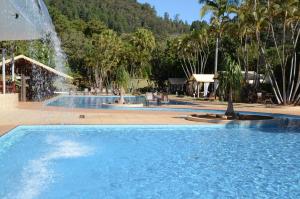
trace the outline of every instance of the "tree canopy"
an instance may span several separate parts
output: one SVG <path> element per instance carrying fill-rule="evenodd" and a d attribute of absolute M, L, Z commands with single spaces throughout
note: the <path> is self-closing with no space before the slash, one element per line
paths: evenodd
<path fill-rule="evenodd" d="M 202 16 L 208 12 L 212 14 L 210 22 L 196 21 L 189 25 L 180 20 L 178 15 L 173 18 L 167 13 L 162 17 L 157 16 L 155 9 L 148 4 L 141 4 L 134 0 L 45 0 L 57 32 L 62 42 L 63 49 L 67 56 L 70 74 L 75 77 L 77 87 L 90 87 L 105 88 L 112 87 L 118 76 L 117 70 L 127 75 L 131 78 L 146 78 L 155 81 L 160 89 L 166 89 L 166 80 L 171 77 L 185 77 L 189 79 L 195 73 L 213 73 L 217 74 L 228 69 L 228 62 L 225 61 L 227 56 L 244 71 L 243 76 L 245 83 L 241 90 L 246 99 L 251 93 L 265 90 L 273 93 L 275 101 L 279 104 L 300 104 L 300 41 L 300 6 L 298 0 L 242 0 L 199 0 L 203 5 L 201 12 Z M 12 45 L 16 47 L 17 52 L 33 57 L 46 64 L 53 65 L 53 47 L 49 46 L 49 42 L 47 38 L 40 41 L 28 42 L 2 42 L 1 46 L 10 49 Z M 254 79 L 249 80 L 249 71 L 255 72 Z M 261 76 L 265 81 L 261 82 Z"/>
<path fill-rule="evenodd" d="M 109 28 L 119 33 L 127 33 L 135 31 L 138 28 L 142 28 L 151 29 L 154 34 L 158 37 L 165 37 L 171 34 L 180 34 L 188 31 L 189 27 L 186 23 L 179 19 L 167 17 L 163 18 L 157 16 L 155 8 L 151 7 L 148 3 L 142 4 L 139 3 L 135 0 L 63 0 L 46 0 L 47 5 L 52 10 L 54 9 L 65 16 L 69 20 L 81 20 L 87 22 L 93 20 L 102 21 Z"/>

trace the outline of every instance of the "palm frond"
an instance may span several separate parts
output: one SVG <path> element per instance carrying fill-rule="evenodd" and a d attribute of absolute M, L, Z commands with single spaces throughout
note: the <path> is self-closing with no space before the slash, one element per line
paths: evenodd
<path fill-rule="evenodd" d="M 200 13 L 200 15 L 202 18 L 206 15 L 213 10 L 215 10 L 215 8 L 208 5 L 204 5 L 201 10 Z"/>

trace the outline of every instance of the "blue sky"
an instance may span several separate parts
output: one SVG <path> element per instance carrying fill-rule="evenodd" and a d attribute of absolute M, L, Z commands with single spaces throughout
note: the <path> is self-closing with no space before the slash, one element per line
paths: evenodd
<path fill-rule="evenodd" d="M 138 2 L 142 3 L 146 3 L 146 2 L 154 6 L 158 14 L 158 15 L 163 16 L 165 12 L 168 12 L 171 18 L 175 18 L 173 17 L 177 14 L 179 14 L 181 20 L 186 21 L 191 24 L 192 22 L 196 20 L 200 20 L 200 12 L 201 6 L 198 2 L 198 0 L 138 0 Z"/>

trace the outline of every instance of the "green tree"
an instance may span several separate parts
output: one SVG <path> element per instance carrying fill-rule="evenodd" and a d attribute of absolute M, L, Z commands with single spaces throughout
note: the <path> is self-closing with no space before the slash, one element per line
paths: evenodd
<path fill-rule="evenodd" d="M 193 21 L 190 28 L 191 31 L 198 31 L 203 29 L 207 29 L 209 28 L 209 24 L 208 26 L 207 22 L 203 21 Z"/>
<path fill-rule="evenodd" d="M 96 87 L 102 89 L 104 81 L 109 82 L 111 81 L 110 76 L 111 71 L 117 67 L 120 61 L 120 53 L 123 46 L 122 40 L 118 36 L 114 31 L 110 30 L 106 30 L 99 34 L 94 34 L 91 41 L 90 47 L 86 61 L 91 68 L 95 79 Z"/>
<path fill-rule="evenodd" d="M 232 7 L 231 10 L 236 16 L 234 20 L 230 23 L 229 24 L 228 31 L 229 29 L 231 35 L 236 36 L 235 40 L 239 41 L 239 46 L 237 49 L 237 57 L 239 61 L 240 66 L 241 65 L 245 72 L 245 80 L 248 84 L 248 74 L 250 67 L 250 62 L 254 62 L 253 58 L 254 59 L 258 60 L 258 53 L 255 36 L 255 27 L 253 26 L 254 22 L 253 14 L 252 9 L 253 5 L 251 1 L 245 1 L 243 4 L 238 7 Z M 256 50 L 256 54 L 252 53 Z M 254 84 L 255 87 L 258 84 Z"/>
<path fill-rule="evenodd" d="M 266 2 L 256 1 L 253 10 L 255 22 L 257 42 L 259 46 L 260 54 L 264 59 L 265 70 L 270 80 L 277 102 L 284 105 L 289 104 L 297 104 L 300 100 L 299 87 L 300 89 L 300 75 L 295 71 L 299 70 L 297 59 L 297 47 L 299 44 L 300 29 L 299 24 L 300 20 L 299 1 L 295 0 L 287 0 L 285 1 L 275 0 Z M 281 70 L 277 70 L 278 66 Z"/>
<path fill-rule="evenodd" d="M 95 34 L 100 34 L 105 30 L 107 29 L 106 25 L 100 21 L 94 19 L 90 21 L 86 24 L 86 28 L 84 29 L 84 33 L 87 37 L 91 37 Z"/>
<path fill-rule="evenodd" d="M 240 89 L 242 84 L 242 75 L 240 65 L 238 64 L 228 56 L 226 59 L 226 64 L 225 71 L 220 73 L 219 76 L 219 83 L 220 81 L 219 89 L 223 90 L 228 96 L 228 103 L 227 110 L 225 114 L 225 115 L 234 117 L 236 115 L 234 109 L 233 102 L 233 98 L 234 92 Z"/>
<path fill-rule="evenodd" d="M 207 63 L 210 53 L 210 45 L 211 41 L 209 38 L 208 30 L 204 28 L 200 30 L 194 30 L 189 34 L 177 37 L 171 40 L 169 48 L 172 48 L 173 54 L 175 54 L 174 59 L 178 59 L 180 61 L 182 69 L 187 79 L 188 79 L 194 74 L 203 74 L 205 71 Z"/>
<path fill-rule="evenodd" d="M 134 32 L 138 28 L 143 27 L 151 29 L 158 38 L 164 38 L 170 34 L 179 34 L 184 32 L 188 32 L 189 28 L 188 24 L 181 23 L 180 21 L 177 22 L 172 20 L 164 19 L 158 16 L 154 8 L 148 4 L 142 4 L 134 0 L 96 0 L 98 1 L 92 0 L 81 1 L 77 0 L 44 0 L 50 9 L 50 13 L 52 16 L 58 14 L 51 11 L 54 9 L 59 13 L 65 16 L 69 21 L 77 20 L 81 20 L 87 22 L 94 20 L 100 21 L 104 23 L 107 27 L 121 34 L 126 33 Z M 57 24 L 54 25 L 57 27 Z"/>
<path fill-rule="evenodd" d="M 200 13 L 201 17 L 204 17 L 207 13 L 211 12 L 212 14 L 212 23 L 215 28 L 216 32 L 216 38 L 215 59 L 215 67 L 214 71 L 215 75 L 216 76 L 218 72 L 218 66 L 219 48 L 222 36 L 223 30 L 224 32 L 224 26 L 229 20 L 229 16 L 231 12 L 231 8 L 237 5 L 238 5 L 239 1 L 237 0 L 199 0 L 199 4 L 204 4 L 202 8 Z M 216 91 L 217 85 L 215 81 L 214 87 L 214 91 Z"/>
<path fill-rule="evenodd" d="M 132 33 L 134 34 L 129 35 L 129 40 L 130 48 L 129 46 L 130 51 L 129 55 L 131 56 L 130 61 L 130 69 L 129 69 L 131 77 L 145 77 L 149 76 L 150 70 L 151 70 L 150 63 L 152 57 L 152 53 L 156 45 L 155 38 L 152 32 L 146 29 L 139 28 L 136 32 Z"/>
<path fill-rule="evenodd" d="M 116 75 L 115 82 L 119 89 L 120 97 L 119 103 L 122 104 L 124 104 L 125 100 L 124 99 L 124 90 L 126 90 L 129 82 L 130 81 L 130 77 L 129 74 L 124 66 L 121 66 L 116 68 L 116 72 L 115 77 Z"/>

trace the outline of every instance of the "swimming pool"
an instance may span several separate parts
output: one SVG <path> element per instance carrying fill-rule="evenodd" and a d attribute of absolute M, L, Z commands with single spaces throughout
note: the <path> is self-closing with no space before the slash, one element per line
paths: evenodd
<path fill-rule="evenodd" d="M 119 198 L 142 199 L 206 199 L 217 198 L 268 199 L 285 198 L 296 199 L 300 198 L 300 134 L 299 128 L 279 128 L 272 126 L 260 128 L 250 128 L 245 126 L 216 125 L 212 126 L 36 126 L 18 127 L 10 133 L 0 138 L 0 199 L 71 199 L 75 198 L 94 199 L 115 199 Z"/>
<path fill-rule="evenodd" d="M 102 106 L 104 104 L 114 104 L 121 97 L 117 96 L 61 96 L 52 100 L 47 103 L 47 106 L 52 106 L 70 108 L 76 108 L 97 109 L 102 109 L 106 107 Z M 125 96 L 124 98 L 127 103 L 136 104 L 145 104 L 145 97 L 143 96 Z"/>
<path fill-rule="evenodd" d="M 58 97 L 53 99 L 47 102 L 46 101 L 46 106 L 62 107 L 69 108 L 76 108 L 95 109 L 104 109 L 108 108 L 102 105 L 105 104 L 113 104 L 121 97 L 117 96 L 60 96 Z M 127 103 L 134 104 L 142 104 L 146 105 L 146 100 L 144 96 L 125 96 L 124 98 Z M 194 103 L 178 101 L 174 100 L 170 100 L 168 104 L 173 105 L 191 105 Z M 133 109 L 134 111 L 134 108 L 128 108 L 116 107 L 113 109 L 124 109 L 128 110 Z M 152 104 L 156 104 L 156 102 L 152 102 Z"/>

